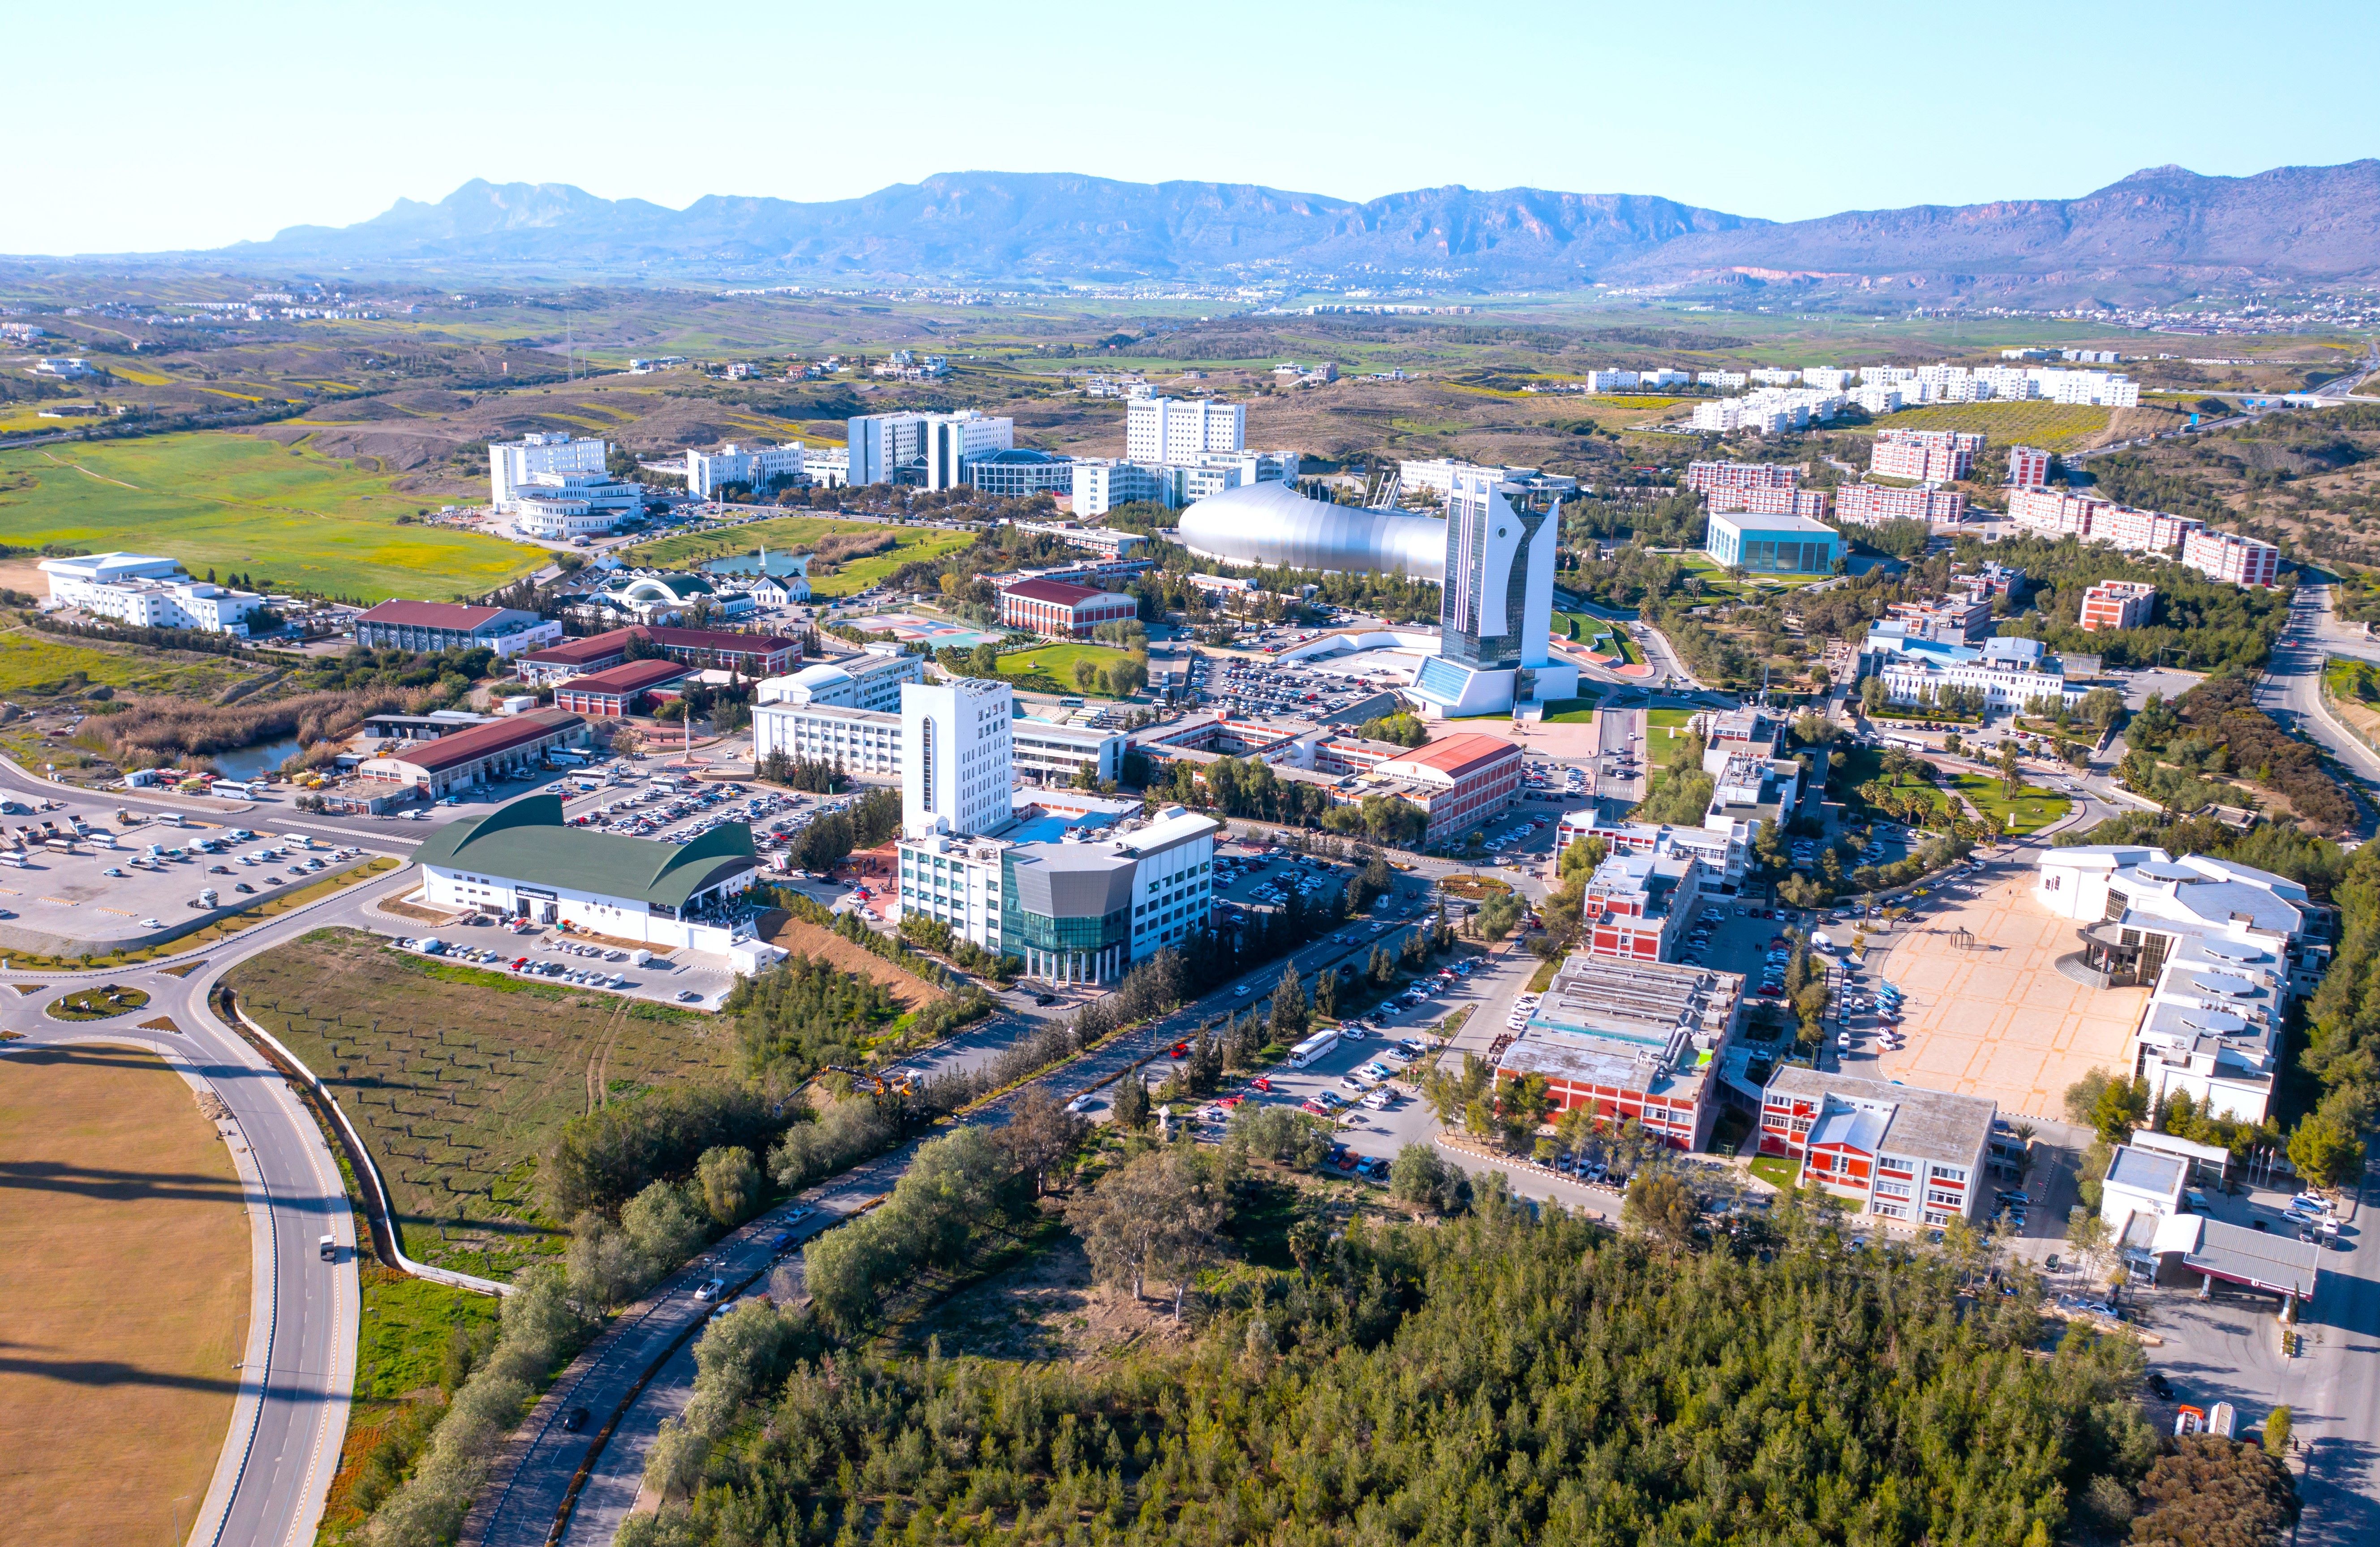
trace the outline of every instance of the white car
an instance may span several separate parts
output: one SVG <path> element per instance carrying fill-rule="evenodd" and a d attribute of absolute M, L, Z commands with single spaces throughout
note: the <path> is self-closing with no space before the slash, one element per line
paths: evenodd
<path fill-rule="evenodd" d="M 694 1290 L 693 1297 L 698 1303 L 714 1303 L 724 1291 L 725 1284 L 723 1279 L 714 1277 L 704 1282 Z"/>

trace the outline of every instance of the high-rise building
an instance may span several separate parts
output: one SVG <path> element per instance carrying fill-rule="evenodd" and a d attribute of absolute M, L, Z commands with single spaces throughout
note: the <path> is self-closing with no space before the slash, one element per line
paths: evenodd
<path fill-rule="evenodd" d="M 530 432 L 516 443 L 492 443 L 489 447 L 492 503 L 497 510 L 509 512 L 518 500 L 517 489 L 537 473 L 603 473 L 610 449 L 609 443 L 596 438 L 575 438 L 566 432 Z"/>
<path fill-rule="evenodd" d="M 966 463 L 971 458 L 1014 448 L 1012 419 L 989 418 L 970 409 L 953 413 L 925 416 L 925 487 L 930 490 L 952 489 L 968 481 Z"/>
<path fill-rule="evenodd" d="M 898 482 L 900 469 L 915 469 L 921 477 L 925 455 L 925 415 L 911 413 L 855 416 L 846 422 L 848 464 L 847 483 L 855 487 Z"/>
<path fill-rule="evenodd" d="M 1576 666 L 1551 659 L 1548 648 L 1560 502 L 1507 481 L 1503 469 L 1463 468 L 1454 471 L 1447 502 L 1440 654 L 1424 663 L 1412 689 L 1427 713 L 1441 715 L 1499 713 L 1525 699 L 1571 696 L 1575 690 Z"/>
<path fill-rule="evenodd" d="M 848 483 L 855 486 L 892 483 L 944 490 L 965 482 L 965 459 L 1014 447 L 1012 419 L 987 417 L 970 409 L 946 414 L 916 412 L 857 416 L 846 420 Z"/>
<path fill-rule="evenodd" d="M 974 678 L 957 678 L 938 684 L 907 683 L 902 688 L 902 744 L 904 755 L 904 832 L 914 838 L 941 834 L 964 835 L 989 833 L 1012 816 L 1014 692 L 1007 683 Z"/>
<path fill-rule="evenodd" d="M 1207 399 L 1184 399 L 1152 396 L 1133 399 L 1128 407 L 1126 459 L 1140 463 L 1188 463 L 1209 452 L 1237 453 L 1245 449 L 1245 405 Z"/>

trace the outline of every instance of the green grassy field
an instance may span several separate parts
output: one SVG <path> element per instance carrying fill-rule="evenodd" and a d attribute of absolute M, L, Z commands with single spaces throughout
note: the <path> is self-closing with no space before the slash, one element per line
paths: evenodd
<path fill-rule="evenodd" d="M 1069 695 L 1082 690 L 1075 687 L 1074 670 L 1076 661 L 1087 661 L 1101 669 L 1128 658 L 1126 652 L 1111 647 L 1080 643 L 1058 643 L 1000 655 L 999 662 L 1002 676 L 1014 679 L 1041 674 L 1056 680 Z M 1101 696 L 1096 688 L 1087 690 L 1093 696 Z"/>
<path fill-rule="evenodd" d="M 2070 800 L 2064 795 L 2033 786 L 2022 786 L 2014 800 L 2006 796 L 1998 777 L 1960 773 L 1951 782 L 1958 793 L 1989 821 L 1997 832 L 2017 835 L 2030 834 L 2063 818 L 2070 808 Z"/>
<path fill-rule="evenodd" d="M 0 629 L 0 696 L 21 700 L 79 690 L 80 687 L 103 685 L 123 691 L 209 700 L 255 672 L 225 658 L 102 644 L 76 644 L 30 628 Z"/>
<path fill-rule="evenodd" d="M 906 563 L 932 559 L 965 549 L 974 542 L 973 533 L 906 528 L 820 517 L 792 517 L 764 520 L 726 530 L 682 534 L 638 545 L 622 555 L 631 565 L 690 567 L 710 559 L 750 555 L 764 546 L 785 553 L 832 534 L 884 531 L 894 536 L 897 546 L 882 554 L 848 562 L 832 575 L 812 574 L 812 595 L 825 600 L 852 595 L 883 580 Z"/>
<path fill-rule="evenodd" d="M 1691 552 L 1678 555 L 1686 574 L 1702 579 L 1705 595 L 1716 597 L 1743 597 L 1797 590 L 1830 578 L 1824 575 L 1786 576 L 1747 576 L 1741 583 L 1730 577 L 1726 569 L 1702 552 Z"/>
<path fill-rule="evenodd" d="M 1879 418 L 1875 422 L 1877 429 L 1931 429 L 1984 432 L 1993 445 L 2017 444 L 2056 452 L 2077 449 L 2107 430 L 2113 409 L 2082 405 L 2013 401 L 1920 406 Z"/>
<path fill-rule="evenodd" d="M 1590 695 L 1548 702 L 1544 724 L 1593 724 L 1600 697 Z"/>
<path fill-rule="evenodd" d="M 568 1121 L 601 1102 L 658 1084 L 725 1070 L 735 1062 L 729 1036 L 709 1017 L 542 984 L 395 952 L 354 931 L 323 930 L 240 963 L 225 976 L 247 1009 L 330 1086 L 358 1127 L 387 1181 L 406 1251 L 419 1261 L 502 1279 L 565 1243 L 561 1225 L 539 1213 L 532 1192 L 536 1156 Z"/>
<path fill-rule="evenodd" d="M 211 432 L 0 453 L 0 540 L 30 546 L 57 541 L 98 551 L 119 549 L 171 554 L 202 576 L 208 568 L 240 572 L 279 589 L 301 589 L 375 600 L 396 596 L 442 600 L 483 593 L 544 563 L 541 550 L 448 529 L 396 524 L 424 507 L 425 500 L 395 491 L 391 481 L 308 451 L 236 433 Z"/>
<path fill-rule="evenodd" d="M 1645 711 L 1645 760 L 1648 767 L 1667 767 L 1683 754 L 1688 741 L 1686 727 L 1695 712 L 1681 709 L 1653 709 Z"/>

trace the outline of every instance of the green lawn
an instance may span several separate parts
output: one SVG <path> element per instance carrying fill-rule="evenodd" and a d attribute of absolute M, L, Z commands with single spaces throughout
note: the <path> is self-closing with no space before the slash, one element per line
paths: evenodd
<path fill-rule="evenodd" d="M 2071 805 L 2069 797 L 2032 786 L 2022 786 L 2014 800 L 2006 796 L 1998 777 L 1961 773 L 1951 781 L 1959 794 L 1989 820 L 1997 831 L 2016 835 L 2029 834 L 2064 817 Z"/>
<path fill-rule="evenodd" d="M 1665 767 L 1677 760 L 1685 750 L 1688 740 L 1687 725 L 1696 712 L 1682 709 L 1652 709 L 1645 712 L 1645 757 L 1649 767 Z"/>
<path fill-rule="evenodd" d="M 229 432 L 204 432 L 91 445 L 72 445 L 0 453 L 0 541 L 30 546 L 57 541 L 96 551 L 119 549 L 171 554 L 202 576 L 208 568 L 247 574 L 261 584 L 378 600 L 395 596 L 442 600 L 483 593 L 541 565 L 543 551 L 474 533 L 396 522 L 438 502 L 398 492 L 392 481 L 312 452 Z"/>
<path fill-rule="evenodd" d="M 1600 699 L 1595 695 L 1548 701 L 1543 719 L 1546 724 L 1585 724 L 1593 722 Z"/>
<path fill-rule="evenodd" d="M 1758 1156 L 1749 1162 L 1749 1170 L 1754 1176 L 1780 1188 L 1791 1188 L 1797 1182 L 1801 1162 L 1790 1157 Z"/>
<path fill-rule="evenodd" d="M 1740 582 L 1730 578 L 1726 569 L 1702 552 L 1689 552 L 1677 555 L 1687 575 L 1702 579 L 1705 596 L 1742 597 L 1781 592 L 1802 588 L 1830 578 L 1827 575 L 1749 576 Z"/>
<path fill-rule="evenodd" d="M 903 527 L 816 516 L 774 518 L 726 530 L 679 534 L 639 545 L 623 554 L 624 563 L 690 568 L 709 559 L 750 555 L 763 546 L 784 553 L 836 533 L 884 532 L 893 536 L 897 546 L 887 552 L 844 564 L 834 574 L 811 576 L 812 595 L 824 600 L 852 595 L 883 580 L 908 562 L 934 559 L 973 545 L 974 533 Z"/>
<path fill-rule="evenodd" d="M 897 547 L 890 552 L 848 563 L 833 575 L 811 578 L 813 594 L 826 599 L 854 594 L 888 579 L 902 566 L 913 562 L 934 560 L 973 545 L 974 533 L 936 530 L 902 530 Z"/>
<path fill-rule="evenodd" d="M 256 672 L 228 658 L 109 645 L 75 643 L 26 627 L 0 629 L 0 696 L 15 699 L 44 697 L 100 685 L 131 692 L 206 700 Z"/>
<path fill-rule="evenodd" d="M 1128 652 L 1111 647 L 1083 643 L 1055 643 L 1000 655 L 999 662 L 1002 676 L 1014 679 L 1043 675 L 1059 683 L 1065 693 L 1073 694 L 1083 690 L 1076 688 L 1074 672 L 1076 662 L 1085 660 L 1102 669 L 1128 658 Z M 1087 690 L 1097 696 L 1097 688 Z"/>

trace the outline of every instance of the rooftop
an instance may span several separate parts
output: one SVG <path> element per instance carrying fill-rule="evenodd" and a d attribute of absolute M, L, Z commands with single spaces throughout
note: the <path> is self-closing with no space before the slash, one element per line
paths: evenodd
<path fill-rule="evenodd" d="M 621 628 L 589 637 L 565 640 L 557 644 L 528 652 L 521 659 L 539 664 L 575 664 L 621 652 L 642 631 L 636 628 Z"/>
<path fill-rule="evenodd" d="M 2106 1183 L 2158 1197 L 2173 1197 L 2180 1191 L 2187 1176 L 2187 1163 L 2179 1157 L 2124 1147 L 2115 1149 L 2105 1179 Z"/>
<path fill-rule="evenodd" d="M 573 678 L 562 684 L 559 690 L 586 693 L 629 693 L 645 690 L 688 676 L 690 668 L 674 660 L 646 659 L 626 662 L 587 676 Z"/>
<path fill-rule="evenodd" d="M 1902 1084 L 1787 1066 L 1777 1069 L 1767 1088 L 1769 1096 L 1787 1096 L 1823 1104 L 1830 1101 L 1847 1108 L 1862 1105 L 1886 1113 L 1888 1119 L 1877 1137 L 1879 1148 L 1870 1151 L 1958 1165 L 1972 1165 L 1987 1139 L 1998 1103 L 1988 1099 L 1953 1094 Z"/>
<path fill-rule="evenodd" d="M 1809 518 L 1787 514 L 1762 514 L 1740 511 L 1712 511 L 1710 518 L 1713 523 L 1726 523 L 1740 531 L 1773 532 L 1821 537 L 1840 542 L 1840 534 L 1837 529 Z"/>
<path fill-rule="evenodd" d="M 517 800 L 487 814 L 450 823 L 432 832 L 413 856 L 423 866 L 462 867 L 506 879 L 610 897 L 638 898 L 650 905 L 676 907 L 718 881 L 755 868 L 755 853 L 749 826 L 728 822 L 684 846 L 566 826 L 560 796 L 543 793 Z M 443 749 L 462 737 L 448 737 L 434 745 Z"/>
<path fill-rule="evenodd" d="M 1456 780 L 1484 770 L 1501 761 L 1522 759 L 1521 748 L 1500 737 L 1474 733 L 1462 733 L 1426 745 L 1379 765 L 1379 772 L 1390 775 L 1427 770 Z"/>
<path fill-rule="evenodd" d="M 358 615 L 357 621 L 400 627 L 470 631 L 504 617 L 515 609 L 419 601 L 393 600 L 381 603 Z"/>
<path fill-rule="evenodd" d="M 771 653 L 793 649 L 795 641 L 780 637 L 671 627 L 653 627 L 632 632 L 641 632 L 664 648 Z"/>
<path fill-rule="evenodd" d="M 1019 581 L 1002 588 L 1002 593 L 1062 605 L 1074 606 L 1089 600 L 1111 594 L 1097 589 L 1057 580 L 1035 579 Z"/>

